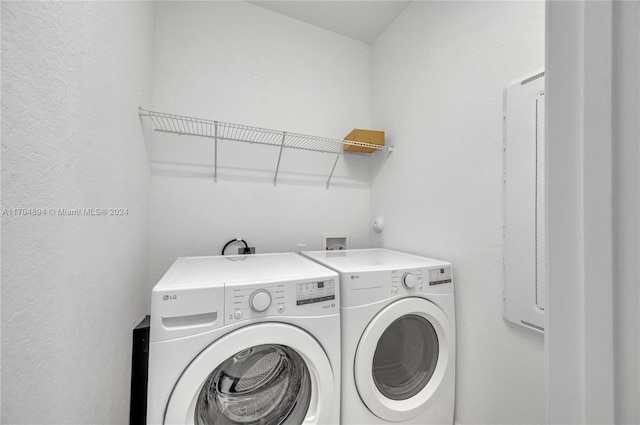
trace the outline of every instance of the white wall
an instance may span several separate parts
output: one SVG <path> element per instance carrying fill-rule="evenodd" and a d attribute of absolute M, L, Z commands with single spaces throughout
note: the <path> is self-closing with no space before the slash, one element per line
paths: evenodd
<path fill-rule="evenodd" d="M 142 319 L 149 305 L 147 288 L 149 179 L 136 109 L 139 104 L 150 102 L 150 83 L 153 28 L 153 5 L 149 3 L 45 2 L 2 2 L 2 209 L 2 404 L 2 423 L 128 423 L 131 345 L 131 329 Z M 128 208 L 128 215 L 119 217 L 63 216 L 7 216 L 5 208 Z"/>
<path fill-rule="evenodd" d="M 372 167 L 371 214 L 384 216 L 386 226 L 384 234 L 372 237 L 375 244 L 453 261 L 456 277 L 456 299 L 458 335 L 456 423 L 543 423 L 545 419 L 545 392 L 543 340 L 510 327 L 503 321 L 502 288 L 502 180 L 502 91 L 512 80 L 544 67 L 544 2 L 413 2 L 372 47 L 372 125 L 387 130 L 388 138 L 398 149 L 385 161 L 380 161 Z"/>
<path fill-rule="evenodd" d="M 548 424 L 584 423 L 636 424 L 640 422 L 640 317 L 639 260 L 640 230 L 640 125 L 640 3 L 634 2 L 600 1 L 596 2 L 549 2 L 547 12 L 547 85 L 549 160 L 549 283 L 546 345 L 548 385 Z"/>
<path fill-rule="evenodd" d="M 613 2 L 613 54 L 614 100 L 612 112 L 614 128 L 613 179 L 613 241 L 615 334 L 614 339 L 615 357 L 615 417 L 616 423 L 625 424 L 640 423 L 640 267 L 640 255 L 640 2 Z"/>
<path fill-rule="evenodd" d="M 153 110 L 341 139 L 354 127 L 370 128 L 370 46 L 243 2 L 162 2 L 157 5 L 153 103 Z M 321 249 L 321 234 L 342 232 L 350 234 L 350 247 L 367 247 L 369 243 L 369 184 L 368 157 L 341 158 L 331 189 L 327 190 L 324 185 L 333 165 L 334 155 L 284 151 L 277 188 L 272 183 L 279 149 L 221 142 L 219 149 L 219 181 L 212 182 L 213 144 L 209 141 L 154 134 L 152 158 L 179 161 L 190 155 L 209 167 L 189 168 L 154 167 L 152 178 L 150 284 L 154 284 L 178 256 L 217 255 L 226 241 L 238 237 L 244 238 L 259 252 L 295 251 L 298 243 L 307 243 L 307 249 Z M 174 143 L 169 157 L 158 155 L 158 143 Z"/>

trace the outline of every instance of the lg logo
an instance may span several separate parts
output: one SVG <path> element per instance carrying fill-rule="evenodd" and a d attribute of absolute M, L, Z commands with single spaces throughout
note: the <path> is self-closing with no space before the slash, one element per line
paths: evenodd
<path fill-rule="evenodd" d="M 177 295 L 164 295 L 163 298 L 164 301 L 173 300 L 177 299 Z"/>
<path fill-rule="evenodd" d="M 357 275 L 351 275 L 350 277 L 352 280 L 357 279 L 359 279 L 359 275 L 355 274 Z"/>

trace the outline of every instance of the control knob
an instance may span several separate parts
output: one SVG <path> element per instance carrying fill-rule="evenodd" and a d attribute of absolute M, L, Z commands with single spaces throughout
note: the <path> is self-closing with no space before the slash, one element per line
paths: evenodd
<path fill-rule="evenodd" d="M 417 279 L 415 275 L 411 273 L 407 272 L 402 277 L 402 285 L 407 289 L 413 289 L 417 283 Z"/>
<path fill-rule="evenodd" d="M 271 304 L 272 300 L 271 294 L 266 289 L 260 289 L 253 292 L 250 297 L 249 301 L 249 305 L 251 309 L 255 312 L 263 312 L 268 309 Z"/>

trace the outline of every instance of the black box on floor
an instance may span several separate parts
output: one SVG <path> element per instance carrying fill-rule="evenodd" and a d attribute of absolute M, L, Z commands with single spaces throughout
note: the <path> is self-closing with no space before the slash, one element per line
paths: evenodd
<path fill-rule="evenodd" d="M 147 401 L 148 364 L 149 356 L 149 343 L 150 317 L 148 314 L 133 330 L 131 381 L 130 414 L 130 425 L 146 425 Z"/>

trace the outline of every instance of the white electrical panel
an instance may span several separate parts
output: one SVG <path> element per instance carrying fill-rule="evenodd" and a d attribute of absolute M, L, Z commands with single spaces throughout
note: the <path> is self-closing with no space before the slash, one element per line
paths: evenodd
<path fill-rule="evenodd" d="M 503 244 L 504 312 L 506 321 L 523 329 L 536 333 L 544 333 L 545 298 L 547 277 L 546 232 L 545 121 L 544 72 L 539 72 L 520 79 L 508 86 L 504 93 L 504 154 L 503 171 L 504 189 Z"/>

